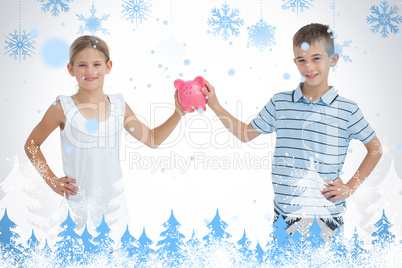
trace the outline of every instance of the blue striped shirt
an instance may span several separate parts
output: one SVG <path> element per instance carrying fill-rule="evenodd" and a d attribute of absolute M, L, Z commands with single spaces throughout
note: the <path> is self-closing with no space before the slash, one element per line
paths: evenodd
<path fill-rule="evenodd" d="M 336 181 L 342 169 L 346 156 L 349 144 L 352 139 L 358 139 L 365 144 L 375 137 L 375 133 L 365 119 L 361 111 L 356 103 L 338 95 L 333 87 L 313 103 L 303 96 L 301 88 L 304 83 L 300 83 L 296 90 L 275 94 L 268 103 L 252 121 L 253 127 L 263 134 L 276 132 L 276 143 L 272 171 L 272 181 L 275 195 L 274 200 L 274 205 L 277 210 L 288 216 L 312 218 L 316 215 L 320 217 L 334 217 L 343 215 L 346 208 L 346 203 L 344 199 L 332 202 L 327 200 L 319 191 L 324 187 L 323 181 Z"/>

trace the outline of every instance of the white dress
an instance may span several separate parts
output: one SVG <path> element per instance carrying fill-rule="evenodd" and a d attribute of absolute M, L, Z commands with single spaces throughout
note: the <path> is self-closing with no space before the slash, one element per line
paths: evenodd
<path fill-rule="evenodd" d="M 108 118 L 102 122 L 91 119 L 87 120 L 80 112 L 81 109 L 97 109 L 97 104 L 82 104 L 76 105 L 70 96 L 57 96 L 67 120 L 64 128 L 61 132 L 61 144 L 63 164 L 63 168 L 65 175 L 76 180 L 78 190 L 76 195 L 70 195 L 67 202 L 70 213 L 79 230 L 87 224 L 90 232 L 100 225 L 103 215 L 110 229 L 124 228 L 128 221 L 128 212 L 123 187 L 123 180 L 119 157 L 120 140 L 124 122 L 125 108 L 125 102 L 122 94 L 109 95 L 110 107 L 106 107 L 106 103 L 98 105 L 100 110 L 109 108 L 110 113 Z"/>

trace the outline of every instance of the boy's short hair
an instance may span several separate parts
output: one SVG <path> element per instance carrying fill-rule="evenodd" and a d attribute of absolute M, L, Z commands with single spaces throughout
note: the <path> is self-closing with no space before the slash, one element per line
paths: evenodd
<path fill-rule="evenodd" d="M 335 51 L 333 34 L 331 30 L 328 25 L 325 25 L 317 23 L 312 23 L 299 29 L 295 34 L 293 38 L 293 47 L 301 46 L 305 42 L 310 45 L 314 42 L 318 42 L 324 46 L 325 46 L 328 56 L 332 56 Z"/>

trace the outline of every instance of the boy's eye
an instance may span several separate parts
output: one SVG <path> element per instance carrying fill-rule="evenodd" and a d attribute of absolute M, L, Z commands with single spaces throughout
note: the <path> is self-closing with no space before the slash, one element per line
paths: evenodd
<path fill-rule="evenodd" d="M 316 58 L 313 59 L 317 61 L 321 60 L 321 58 L 320 57 L 316 57 Z"/>
<path fill-rule="evenodd" d="M 86 66 L 82 64 L 80 65 L 79 66 L 79 67 L 83 67 Z"/>

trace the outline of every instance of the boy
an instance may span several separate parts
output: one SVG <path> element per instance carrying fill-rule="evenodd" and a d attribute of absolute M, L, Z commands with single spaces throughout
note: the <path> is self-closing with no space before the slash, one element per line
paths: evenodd
<path fill-rule="evenodd" d="M 336 232 L 339 226 L 343 231 L 343 217 L 346 207 L 345 199 L 351 195 L 371 172 L 381 157 L 382 148 L 374 132 L 366 121 L 356 103 L 339 96 L 333 87 L 328 85 L 329 69 L 337 64 L 339 57 L 334 51 L 333 35 L 329 27 L 321 24 L 310 24 L 301 28 L 293 37 L 294 61 L 304 81 L 295 90 L 276 94 L 249 125 L 237 120 L 219 104 L 213 87 L 207 82 L 208 91 L 203 88 L 203 92 L 208 98 L 208 104 L 228 130 L 243 142 L 251 141 L 261 134 L 276 132 L 276 145 L 272 167 L 272 180 L 274 191 L 274 205 L 275 221 L 281 213 L 288 225 L 287 231 L 291 235 L 295 230 L 297 225 L 311 225 L 315 217 L 322 230 L 321 237 L 328 241 Z M 367 154 L 353 177 L 345 184 L 339 176 L 346 157 L 349 143 L 353 139 L 360 139 L 367 149 Z"/>

